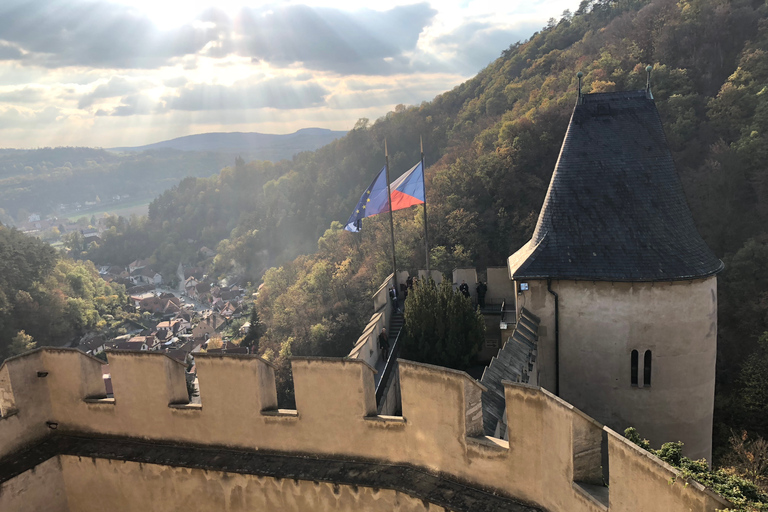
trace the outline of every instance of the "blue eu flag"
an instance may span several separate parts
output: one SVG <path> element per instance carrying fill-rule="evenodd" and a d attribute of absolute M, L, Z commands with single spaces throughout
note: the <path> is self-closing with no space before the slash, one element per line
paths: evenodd
<path fill-rule="evenodd" d="M 369 217 L 383 212 L 389 210 L 389 204 L 386 177 L 386 165 L 378 174 L 371 184 L 362 195 L 358 203 L 346 224 L 345 229 L 352 232 L 360 232 L 362 225 L 362 218 Z"/>

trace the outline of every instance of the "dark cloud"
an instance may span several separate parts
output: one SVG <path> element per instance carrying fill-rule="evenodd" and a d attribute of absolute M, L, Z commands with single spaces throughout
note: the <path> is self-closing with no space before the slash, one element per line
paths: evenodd
<path fill-rule="evenodd" d="M 466 75 L 473 75 L 499 57 L 502 51 L 514 43 L 525 39 L 540 27 L 540 23 L 534 22 L 521 23 L 511 28 L 494 25 L 488 22 L 469 20 L 450 33 L 438 37 L 433 43 L 439 52 L 444 52 L 453 54 L 449 61 L 452 68 Z"/>
<path fill-rule="evenodd" d="M 426 3 L 398 7 L 382 12 L 367 9 L 351 12 L 328 8 L 314 8 L 302 5 L 290 5 L 267 9 L 243 9 L 235 26 L 238 37 L 238 52 L 256 59 L 279 65 L 299 63 L 310 69 L 332 71 L 344 74 L 377 74 L 386 75 L 406 70 L 409 63 L 403 54 L 414 49 L 423 30 L 437 13 Z"/>
<path fill-rule="evenodd" d="M 8 48 L 26 51 L 23 56 L 15 56 L 26 62 L 48 67 L 81 66 L 116 68 L 153 68 L 164 64 L 173 58 L 197 53 L 209 42 L 225 36 L 225 28 L 215 24 L 197 25 L 187 25 L 171 30 L 164 31 L 157 28 L 148 17 L 129 7 L 111 3 L 86 0 L 3 0 L 0 4 L 0 40 L 7 42 L 7 46 L 0 46 L 0 59 Z"/>
<path fill-rule="evenodd" d="M 231 86 L 227 86 L 212 84 L 195 84 L 178 90 L 178 95 L 164 98 L 166 107 L 171 110 L 187 110 L 191 111 L 269 108 L 282 109 L 300 109 L 320 106 L 325 103 L 324 97 L 330 92 L 314 82 L 293 82 L 289 79 L 283 78 L 277 78 L 257 83 L 238 83 Z"/>
<path fill-rule="evenodd" d="M 89 107 L 98 99 L 103 99 L 121 96 L 140 91 L 141 89 L 141 84 L 130 81 L 122 77 L 113 77 L 106 83 L 100 85 L 90 93 L 79 99 L 78 108 L 83 109 Z"/>
<path fill-rule="evenodd" d="M 179 58 L 202 55 L 218 58 L 236 54 L 281 66 L 299 63 L 310 69 L 345 73 L 386 75 L 408 70 L 409 61 L 404 55 L 416 47 L 420 34 L 437 12 L 426 3 L 397 7 L 383 12 L 367 9 L 351 12 L 330 8 L 317 8 L 300 5 L 284 5 L 242 10 L 235 20 L 213 7 L 198 15 L 197 21 L 169 30 L 161 30 L 145 15 L 128 6 L 93 0 L 3 0 L 0 4 L 0 60 L 16 59 L 26 63 L 48 67 L 83 66 L 101 68 L 156 68 L 170 63 Z"/>
<path fill-rule="evenodd" d="M 23 57 L 23 53 L 17 46 L 10 43 L 6 41 L 0 41 L 0 61 L 14 60 L 18 60 Z"/>

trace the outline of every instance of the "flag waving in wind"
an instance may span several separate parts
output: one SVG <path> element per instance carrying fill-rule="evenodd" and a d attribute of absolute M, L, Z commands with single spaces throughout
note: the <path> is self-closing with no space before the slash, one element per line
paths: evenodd
<path fill-rule="evenodd" d="M 358 203 L 345 226 L 345 230 L 353 232 L 360 232 L 362 225 L 362 218 L 369 217 L 387 211 L 389 208 L 386 173 L 386 165 L 378 174 L 371 184 L 362 195 Z"/>
<path fill-rule="evenodd" d="M 392 211 L 404 209 L 414 205 L 425 203 L 424 186 L 424 176 L 422 162 L 420 161 L 391 184 Z"/>

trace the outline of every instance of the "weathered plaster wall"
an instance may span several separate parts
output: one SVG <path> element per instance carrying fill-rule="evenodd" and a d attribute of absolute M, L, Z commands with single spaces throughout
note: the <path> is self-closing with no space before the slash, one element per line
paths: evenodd
<path fill-rule="evenodd" d="M 486 300 L 498 300 L 505 299 L 508 307 L 513 307 L 516 295 L 514 282 L 509 279 L 509 275 L 507 267 L 487 267 L 487 287 Z"/>
<path fill-rule="evenodd" d="M 394 282 L 392 273 L 384 281 L 373 295 L 373 299 L 374 313 L 364 329 L 362 334 L 351 349 L 347 357 L 354 359 L 361 360 L 375 368 L 381 356 L 381 352 L 378 347 L 378 338 L 381 332 L 382 328 L 388 328 L 392 312 L 392 302 L 388 290 L 392 287 Z"/>
<path fill-rule="evenodd" d="M 37 391 L 43 404 L 48 393 L 56 404 L 48 420 L 56 421 L 59 432 L 87 433 L 183 443 L 377 461 L 415 466 L 444 474 L 465 483 L 511 496 L 551 511 L 584 512 L 606 510 L 573 485 L 575 454 L 590 452 L 583 416 L 570 405 L 539 389 L 506 383 L 506 400 L 510 443 L 481 435 L 482 419 L 479 409 L 481 385 L 462 372 L 405 361 L 399 362 L 403 417 L 376 416 L 372 368 L 359 360 L 299 358 L 292 361 L 297 411 L 277 410 L 273 367 L 254 356 L 199 355 L 197 361 L 202 406 L 185 405 L 184 367 L 161 353 L 108 352 L 116 399 L 87 399 L 103 382 L 99 373 L 100 361 L 69 349 L 43 349 L 6 362 L 11 376 L 24 376 L 42 368 L 57 378 L 45 380 Z M 666 491 L 666 476 L 655 494 L 634 495 L 631 502 L 619 502 L 617 497 L 633 494 L 622 488 L 638 486 L 638 480 L 660 478 L 638 462 L 631 479 L 619 477 L 611 460 L 611 510 L 657 510 L 658 493 L 672 493 L 667 499 L 674 501 L 679 492 L 699 505 L 689 510 L 712 510 L 725 506 L 694 487 Z M 21 413 L 37 408 L 38 397 L 33 393 L 14 396 L 24 427 L 36 428 L 40 417 Z M 19 446 L 15 432 L 0 422 L 0 458 Z"/>
<path fill-rule="evenodd" d="M 709 509 L 722 499 L 696 482 L 678 478 L 676 470 L 616 433 L 608 430 L 608 449 L 610 460 L 610 482 L 621 480 L 635 482 L 630 486 L 622 486 L 616 489 L 611 486 L 611 511 L 628 512 L 634 510 L 633 501 L 644 500 L 646 496 L 655 496 L 653 510 L 664 511 L 691 511 Z M 715 509 L 735 508 L 718 505 Z"/>
<path fill-rule="evenodd" d="M 548 292 L 546 281 L 536 280 L 538 281 L 528 281 L 514 282 L 517 290 L 522 284 L 526 284 L 528 289 L 518 294 L 516 304 L 517 318 L 520 317 L 522 308 L 526 308 L 541 319 L 538 331 L 539 338 L 537 346 L 538 354 L 536 364 L 540 386 L 555 393 L 556 383 L 555 330 L 555 305 L 554 296 Z"/>
<path fill-rule="evenodd" d="M 716 277 L 701 280 L 655 283 L 622 283 L 575 281 L 553 281 L 551 287 L 559 295 L 560 367 L 560 396 L 599 421 L 618 431 L 633 425 L 657 447 L 665 441 L 684 441 L 686 456 L 711 459 L 712 420 L 714 397 L 717 323 Z M 539 344 L 539 367 L 544 388 L 554 390 L 555 347 L 554 298 L 547 290 L 546 281 L 532 281 L 519 303 L 543 318 Z M 646 350 L 652 351 L 652 381 L 650 387 L 643 387 L 643 357 Z M 638 387 L 630 384 L 631 350 L 638 350 Z"/>
<path fill-rule="evenodd" d="M 0 368 L 0 388 L 2 388 L 2 402 L 0 406 L 0 438 L 0 454 L 18 449 L 33 440 L 48 434 L 47 420 L 53 416 L 49 391 L 49 380 L 37 376 L 37 372 L 46 368 L 44 358 L 46 354 L 37 350 L 22 357 L 8 359 Z M 34 407 L 19 407 L 19 404 L 34 404 Z"/>
<path fill-rule="evenodd" d="M 0 511 L 7 512 L 69 512 L 70 510 L 66 493 L 60 457 L 53 457 L 7 482 L 0 484 Z"/>
<path fill-rule="evenodd" d="M 237 512 L 270 511 L 293 512 L 320 511 L 423 512 L 443 512 L 443 508 L 392 490 L 343 485 L 328 483 L 266 477 L 129 462 L 62 456 L 63 472 L 72 512 L 102 512 L 106 510 L 137 510 L 178 511 L 203 510 Z"/>

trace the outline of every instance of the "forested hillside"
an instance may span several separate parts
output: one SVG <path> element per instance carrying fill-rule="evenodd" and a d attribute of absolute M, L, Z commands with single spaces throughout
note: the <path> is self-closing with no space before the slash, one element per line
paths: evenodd
<path fill-rule="evenodd" d="M 133 200 L 145 199 L 147 203 L 164 190 L 177 184 L 186 176 L 206 177 L 216 173 L 221 167 L 234 162 L 234 156 L 220 153 L 186 152 L 169 149 L 122 155 L 100 149 L 71 147 L 28 150 L 0 150 L 0 222 L 8 222 L 12 219 L 19 223 L 25 222 L 31 213 L 46 215 L 77 215 L 76 203 L 80 203 L 81 209 L 87 202 L 102 206 L 113 203 L 113 196 L 129 197 Z"/>
<path fill-rule="evenodd" d="M 0 225 L 0 360 L 40 345 L 57 346 L 70 342 L 87 332 L 107 329 L 120 323 L 126 301 L 124 287 L 107 283 L 99 277 L 98 273 L 91 262 L 78 262 L 59 256 L 47 243 Z"/>
<path fill-rule="evenodd" d="M 248 160 L 259 160 L 278 161 L 292 158 L 295 154 L 305 151 L 315 150 L 343 136 L 347 132 L 316 128 L 305 128 L 289 134 L 265 134 L 253 132 L 242 133 L 238 132 L 230 133 L 206 133 L 190 135 L 137 147 L 130 147 L 112 148 L 113 151 L 130 152 L 137 152 L 161 149 L 174 149 L 183 151 L 216 152 L 230 154 L 233 158 L 238 155 Z"/>
<path fill-rule="evenodd" d="M 720 348 L 718 372 L 718 441 L 721 447 L 730 427 L 748 426 L 755 432 L 768 435 L 768 371 L 768 344 L 757 341 L 768 328 L 768 171 L 768 10 L 763 2 L 744 0 L 584 0 L 574 13 L 566 12 L 526 42 L 513 45 L 473 79 L 419 106 L 400 107 L 373 123 L 363 120 L 345 137 L 321 149 L 281 163 L 242 163 L 208 179 L 188 179 L 156 200 L 140 230 L 124 223 L 89 254 L 98 262 L 150 255 L 169 266 L 189 257 L 190 241 L 218 246 L 214 274 L 240 273 L 256 284 L 267 267 L 257 305 L 266 328 L 259 351 L 279 365 L 281 378 L 288 378 L 286 359 L 290 354 L 342 355 L 349 349 L 369 312 L 369 294 L 389 271 L 387 216 L 365 220 L 362 234 L 343 232 L 341 224 L 383 162 L 384 138 L 388 142 L 393 178 L 418 160 L 420 134 L 426 151 L 432 266 L 446 271 L 460 265 L 504 265 L 506 257 L 526 242 L 534 227 L 577 94 L 576 72 L 583 72 L 585 93 L 645 88 L 647 64 L 653 65 L 652 90 L 700 233 L 727 266 L 720 278 Z M 414 209 L 395 213 L 398 260 L 402 268 L 423 268 L 424 256 L 420 210 Z"/>

